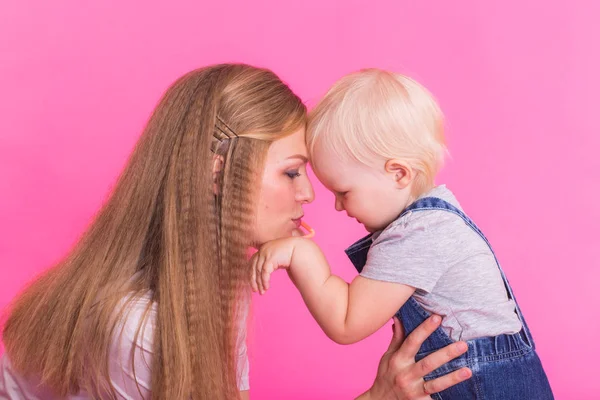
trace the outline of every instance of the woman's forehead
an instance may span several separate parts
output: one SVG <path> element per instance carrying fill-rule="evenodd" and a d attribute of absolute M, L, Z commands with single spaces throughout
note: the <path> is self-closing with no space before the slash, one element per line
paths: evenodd
<path fill-rule="evenodd" d="M 304 128 L 302 128 L 292 134 L 277 140 L 272 143 L 269 149 L 269 154 L 274 161 L 282 161 L 296 155 L 299 155 L 304 157 L 308 157 L 305 139 L 305 132 Z"/>

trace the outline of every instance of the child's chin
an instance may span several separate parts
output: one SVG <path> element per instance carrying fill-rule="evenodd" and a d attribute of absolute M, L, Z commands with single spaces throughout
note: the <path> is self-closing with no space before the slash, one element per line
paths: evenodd
<path fill-rule="evenodd" d="M 370 226 L 363 224 L 362 224 L 366 231 L 370 233 L 374 233 L 380 230 L 381 230 L 381 228 Z"/>

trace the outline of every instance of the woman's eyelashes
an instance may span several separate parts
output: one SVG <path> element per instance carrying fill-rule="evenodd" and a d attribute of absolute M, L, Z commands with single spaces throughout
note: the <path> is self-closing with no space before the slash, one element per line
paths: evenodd
<path fill-rule="evenodd" d="M 299 170 L 292 170 L 290 171 L 286 171 L 285 174 L 286 175 L 292 180 L 300 176 L 301 176 Z"/>

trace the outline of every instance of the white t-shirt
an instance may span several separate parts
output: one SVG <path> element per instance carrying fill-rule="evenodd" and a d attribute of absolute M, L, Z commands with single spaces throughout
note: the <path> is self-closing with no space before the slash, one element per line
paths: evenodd
<path fill-rule="evenodd" d="M 144 321 L 139 336 L 135 338 L 136 331 L 147 307 L 151 299 L 150 292 L 133 300 L 124 311 L 124 318 L 117 324 L 110 351 L 109 360 L 109 377 L 119 399 L 149 399 L 151 392 L 151 366 L 154 328 L 157 314 L 157 304 L 153 304 Z M 54 398 L 48 388 L 42 386 L 34 379 L 26 379 L 12 370 L 9 360 L 5 353 L 0 359 L 0 399 L 50 400 Z M 240 391 L 249 389 L 249 366 L 245 335 L 241 335 L 238 358 L 238 387 Z M 67 400 L 85 400 L 93 398 L 82 390 L 79 394 L 67 396 Z M 130 358 L 132 347 L 135 347 L 134 352 L 135 378 L 132 371 Z M 125 298 L 119 307 L 125 304 Z"/>

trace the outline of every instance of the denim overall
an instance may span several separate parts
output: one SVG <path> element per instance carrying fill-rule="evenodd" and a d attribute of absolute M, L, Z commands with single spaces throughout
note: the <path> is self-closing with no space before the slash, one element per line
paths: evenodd
<path fill-rule="evenodd" d="M 449 362 L 426 376 L 424 380 L 431 380 L 463 367 L 469 367 L 473 373 L 473 378 L 431 396 L 435 399 L 467 400 L 471 399 L 500 400 L 548 400 L 554 398 L 547 378 L 535 349 L 533 339 L 510 286 L 494 254 L 495 259 L 503 279 L 509 299 L 515 301 L 517 314 L 523 326 L 519 333 L 480 338 L 467 341 L 468 352 Z M 456 214 L 460 218 L 484 240 L 493 253 L 490 243 L 474 223 L 461 211 L 444 200 L 433 197 L 418 199 L 402 213 L 399 218 L 411 212 L 434 210 L 441 210 Z M 431 315 L 412 296 L 395 315 L 401 320 L 407 335 Z M 454 342 L 439 326 L 422 345 L 415 359 L 420 360 L 429 354 Z M 372 243 L 371 234 L 354 244 L 345 251 L 360 274 L 366 263 L 367 254 Z"/>

